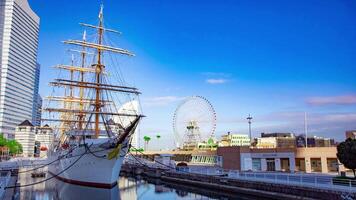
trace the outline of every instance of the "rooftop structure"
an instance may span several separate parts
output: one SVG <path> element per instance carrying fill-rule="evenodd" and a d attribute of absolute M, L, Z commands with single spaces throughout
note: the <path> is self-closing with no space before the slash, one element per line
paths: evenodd
<path fill-rule="evenodd" d="M 296 141 L 294 137 L 263 137 L 259 138 L 256 138 L 257 142 L 255 146 L 257 148 L 295 148 L 296 144 L 295 145 Z"/>
<path fill-rule="evenodd" d="M 292 133 L 281 133 L 275 132 L 277 133 L 261 133 L 261 136 L 262 138 L 267 137 L 294 137 L 294 134 Z"/>
<path fill-rule="evenodd" d="M 231 134 L 230 132 L 226 133 L 228 134 L 222 135 L 221 140 L 219 143 L 219 146 L 249 146 L 250 144 L 250 139 L 248 135 L 244 134 Z"/>

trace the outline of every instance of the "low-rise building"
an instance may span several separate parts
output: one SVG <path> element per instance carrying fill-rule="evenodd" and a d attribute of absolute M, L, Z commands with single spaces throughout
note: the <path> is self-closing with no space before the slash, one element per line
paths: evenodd
<path fill-rule="evenodd" d="M 193 152 L 191 156 L 192 156 L 190 164 L 206 165 L 217 165 L 218 163 L 218 158 L 216 150 L 212 150 L 214 151 L 197 151 Z"/>
<path fill-rule="evenodd" d="M 226 169 L 231 169 L 243 171 L 295 171 L 295 154 L 293 148 L 263 148 L 263 149 L 244 147 L 218 147 L 217 153 L 222 164 L 221 166 Z"/>
<path fill-rule="evenodd" d="M 250 139 L 248 135 L 244 134 L 231 134 L 229 131 L 227 134 L 222 136 L 220 143 L 219 141 L 219 146 L 250 146 Z"/>
<path fill-rule="evenodd" d="M 294 137 L 260 137 L 262 138 L 257 138 L 256 148 L 295 148 L 296 144 L 296 141 Z"/>
<path fill-rule="evenodd" d="M 42 127 L 38 127 L 36 130 L 35 141 L 39 143 L 40 149 L 40 157 L 46 157 L 47 155 L 48 150 L 53 141 L 54 137 L 52 128 L 51 128 L 47 125 L 46 125 Z"/>
<path fill-rule="evenodd" d="M 32 157 L 34 156 L 35 138 L 35 128 L 32 124 L 32 123 L 27 120 L 24 121 L 16 127 L 15 132 L 15 140 L 17 140 L 22 146 L 23 152 L 23 156 L 26 157 Z"/>
<path fill-rule="evenodd" d="M 335 173 L 346 170 L 339 162 L 336 155 L 337 151 L 336 147 L 319 147 L 297 148 L 258 148 L 240 147 L 234 146 L 236 147 L 218 147 L 217 152 L 217 163 L 221 163 L 220 166 L 225 169 L 230 169 L 244 171 L 279 171 L 294 172 L 294 171 L 310 173 Z"/>
<path fill-rule="evenodd" d="M 15 140 L 16 140 L 22 145 L 23 151 L 23 156 L 25 157 L 29 157 L 38 156 L 43 157 L 47 156 L 47 151 L 52 143 L 54 138 L 53 131 L 48 125 L 42 126 L 44 127 L 39 127 L 33 126 L 33 124 L 27 120 L 26 120 L 20 124 L 16 127 L 15 134 Z"/>
<path fill-rule="evenodd" d="M 336 147 L 310 147 L 306 148 L 297 148 L 296 151 L 296 171 L 300 171 L 309 173 L 312 172 L 330 173 L 335 172 L 342 171 L 345 169 L 344 168 L 339 162 L 336 155 L 337 151 Z"/>

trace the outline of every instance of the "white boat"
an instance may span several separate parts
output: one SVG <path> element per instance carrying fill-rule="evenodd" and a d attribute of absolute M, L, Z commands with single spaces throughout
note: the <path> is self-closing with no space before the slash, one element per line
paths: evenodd
<path fill-rule="evenodd" d="M 103 32 L 110 32 L 117 33 L 119 32 L 104 27 L 103 22 L 103 7 L 101 7 L 99 15 L 99 25 L 80 24 L 88 28 L 95 29 L 97 37 L 94 42 L 87 42 L 86 37 L 86 32 L 84 32 L 82 40 L 68 40 L 63 42 L 70 45 L 79 46 L 81 49 L 73 51 L 80 53 L 80 65 L 76 66 L 73 59 L 71 65 L 58 65 L 57 68 L 69 72 L 70 79 L 55 79 L 55 81 L 50 83 L 53 87 L 60 87 L 64 88 L 64 95 L 60 96 L 49 96 L 48 101 L 60 102 L 58 108 L 48 107 L 43 109 L 49 113 L 59 113 L 54 117 L 49 117 L 43 120 L 53 123 L 59 123 L 57 136 L 48 153 L 48 170 L 51 175 L 65 182 L 86 186 L 105 188 L 113 188 L 117 183 L 121 167 L 123 160 L 129 149 L 133 134 L 142 116 L 137 112 L 130 111 L 125 113 L 122 109 L 116 109 L 123 100 L 117 100 L 112 97 L 111 92 L 122 94 L 126 97 L 131 95 L 127 102 L 129 102 L 140 94 L 136 88 L 120 85 L 109 84 L 106 79 L 108 73 L 103 57 L 105 52 L 117 53 L 123 55 L 132 56 L 133 54 L 126 50 L 119 48 L 109 46 L 103 43 Z M 88 55 L 92 55 L 93 62 L 88 64 Z M 112 119 L 119 119 L 116 122 Z"/>

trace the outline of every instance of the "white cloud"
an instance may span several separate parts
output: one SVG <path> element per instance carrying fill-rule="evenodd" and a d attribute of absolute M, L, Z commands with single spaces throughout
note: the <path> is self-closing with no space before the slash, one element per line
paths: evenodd
<path fill-rule="evenodd" d="M 218 72 L 203 72 L 202 75 L 209 77 L 219 76 L 220 77 L 229 77 L 232 75 L 228 73 Z"/>
<path fill-rule="evenodd" d="M 223 84 L 227 82 L 229 80 L 223 79 L 206 79 L 206 83 L 211 84 Z"/>
<path fill-rule="evenodd" d="M 356 104 L 356 95 L 347 95 L 343 96 L 337 96 L 319 97 L 312 97 L 307 99 L 306 102 L 308 104 L 316 106 L 329 105 L 345 105 Z"/>
<path fill-rule="evenodd" d="M 156 97 L 153 97 L 145 99 L 144 99 L 143 103 L 148 106 L 164 106 L 169 104 L 172 103 L 183 100 L 186 97 L 170 96 L 160 96 Z"/>

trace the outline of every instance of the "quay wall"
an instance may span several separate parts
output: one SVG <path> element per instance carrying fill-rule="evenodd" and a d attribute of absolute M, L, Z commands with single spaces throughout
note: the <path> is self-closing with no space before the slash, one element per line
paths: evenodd
<path fill-rule="evenodd" d="M 311 188 L 307 187 L 264 182 L 244 180 L 227 178 L 222 176 L 215 176 L 200 174 L 185 173 L 172 171 L 171 170 L 155 169 L 141 166 L 129 165 L 125 164 L 122 168 L 122 172 L 137 175 L 142 175 L 147 177 L 160 179 L 161 181 L 166 182 L 192 186 L 193 187 L 198 187 L 218 191 L 224 193 L 231 193 L 242 194 L 271 199 L 323 199 L 331 200 L 332 199 L 338 200 L 345 199 L 346 196 L 351 199 L 356 199 L 356 193 L 350 193 L 346 194 L 342 192 L 326 189 Z"/>

